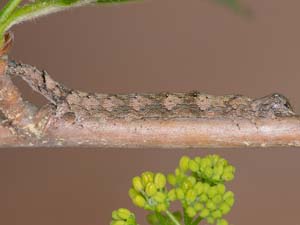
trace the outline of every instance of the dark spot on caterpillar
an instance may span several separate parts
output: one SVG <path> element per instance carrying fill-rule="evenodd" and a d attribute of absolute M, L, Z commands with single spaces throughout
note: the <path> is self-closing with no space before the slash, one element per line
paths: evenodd
<path fill-rule="evenodd" d="M 286 102 L 284 105 L 286 108 L 291 109 L 292 108 L 289 102 Z"/>
<path fill-rule="evenodd" d="M 75 122 L 76 116 L 74 112 L 67 112 L 63 114 L 62 119 L 67 122 L 70 123 L 74 123 Z"/>
<path fill-rule="evenodd" d="M 189 94 L 193 97 L 198 97 L 199 94 L 201 94 L 197 91 L 193 91 Z"/>

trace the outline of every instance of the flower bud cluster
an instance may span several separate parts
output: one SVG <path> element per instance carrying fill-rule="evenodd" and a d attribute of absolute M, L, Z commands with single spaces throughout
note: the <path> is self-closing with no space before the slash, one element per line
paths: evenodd
<path fill-rule="evenodd" d="M 182 157 L 179 164 L 179 169 L 184 172 L 189 172 L 193 173 L 193 177 L 194 175 L 198 181 L 203 181 L 212 184 L 224 183 L 226 181 L 230 181 L 234 179 L 235 168 L 232 165 L 228 164 L 227 160 L 224 159 L 217 155 L 209 155 L 207 156 L 202 158 L 198 157 L 193 158 L 195 159 L 190 159 L 189 157 L 185 156 Z"/>
<path fill-rule="evenodd" d="M 228 164 L 226 160 L 214 155 L 203 158 L 198 157 L 191 159 L 186 156 L 182 157 L 179 164 L 179 168 L 175 169 L 175 174 L 169 174 L 167 178 L 168 181 L 174 188 L 169 191 L 168 198 L 170 201 L 179 200 L 183 207 L 187 216 L 192 218 L 198 215 L 202 218 L 207 220 L 208 224 L 228 225 L 227 221 L 222 218 L 225 215 L 230 211 L 234 203 L 234 195 L 231 191 L 227 191 L 223 181 L 233 180 L 234 167 Z"/>
<path fill-rule="evenodd" d="M 147 171 L 141 174 L 141 176 L 137 176 L 132 179 L 132 186 L 129 191 L 129 195 L 135 205 L 144 209 L 153 211 L 160 212 L 166 211 L 169 207 L 169 201 L 167 193 L 166 184 L 166 178 L 164 174 L 160 173 L 155 174 L 151 172 Z"/>
<path fill-rule="evenodd" d="M 112 212 L 112 220 L 110 224 L 111 225 L 137 225 L 135 217 L 135 215 L 127 209 L 125 208 L 119 208 L 119 209 Z"/>

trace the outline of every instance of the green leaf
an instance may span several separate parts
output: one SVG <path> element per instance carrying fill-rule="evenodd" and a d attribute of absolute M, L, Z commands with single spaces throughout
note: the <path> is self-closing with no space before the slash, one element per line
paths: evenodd
<path fill-rule="evenodd" d="M 235 10 L 239 9 L 241 7 L 240 2 L 241 1 L 235 0 L 214 0 L 221 4 L 225 5 Z"/>
<path fill-rule="evenodd" d="M 71 5 L 78 2 L 83 1 L 81 0 L 37 0 L 33 2 L 30 4 L 34 4 L 37 3 L 35 4 L 42 3 L 50 5 L 48 6 L 54 5 L 52 6 L 57 5 L 62 5 L 66 6 Z"/>
<path fill-rule="evenodd" d="M 80 1 L 81 0 L 60 0 L 58 1 L 65 5 L 70 5 Z"/>
<path fill-rule="evenodd" d="M 133 1 L 131 0 L 97 0 L 97 3 L 113 3 L 124 2 Z"/>
<path fill-rule="evenodd" d="M 71 5 L 75 3 L 85 2 L 85 0 L 38 0 L 42 2 L 52 3 L 53 5 L 57 4 L 64 5 L 66 6 Z M 92 3 L 94 2 L 95 3 L 116 3 L 120 2 L 119 3 L 132 1 L 134 0 L 93 0 L 89 1 Z"/>
<path fill-rule="evenodd" d="M 213 0 L 216 2 L 223 5 L 228 7 L 234 11 L 245 16 L 250 16 L 251 14 L 251 9 L 246 6 L 243 4 L 242 4 L 240 0 Z"/>

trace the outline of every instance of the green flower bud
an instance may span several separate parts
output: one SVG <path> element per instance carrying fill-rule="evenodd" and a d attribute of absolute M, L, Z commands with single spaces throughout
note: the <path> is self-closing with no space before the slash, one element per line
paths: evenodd
<path fill-rule="evenodd" d="M 194 187 L 194 189 L 197 193 L 198 195 L 202 193 L 204 189 L 204 186 L 202 182 L 197 182 Z"/>
<path fill-rule="evenodd" d="M 116 220 L 120 220 L 121 219 L 118 215 L 117 211 L 115 209 L 112 213 L 112 219 Z"/>
<path fill-rule="evenodd" d="M 201 162 L 201 167 L 203 168 L 208 167 L 212 167 L 212 163 L 210 159 L 207 157 L 205 158 L 203 158 Z"/>
<path fill-rule="evenodd" d="M 218 192 L 217 188 L 214 186 L 212 187 L 210 187 L 207 193 L 210 198 L 213 198 Z"/>
<path fill-rule="evenodd" d="M 161 203 L 165 202 L 167 196 L 165 196 L 167 195 L 161 192 L 157 192 L 153 197 L 153 198 L 156 202 Z"/>
<path fill-rule="evenodd" d="M 191 190 L 188 190 L 185 197 L 186 201 L 190 202 L 194 202 L 197 196 L 196 192 L 194 190 L 190 189 Z"/>
<path fill-rule="evenodd" d="M 206 208 L 205 208 L 201 211 L 200 216 L 200 217 L 205 218 L 210 214 L 210 211 Z"/>
<path fill-rule="evenodd" d="M 137 206 L 143 208 L 146 204 L 146 200 L 140 195 L 139 195 L 135 196 L 135 198 L 133 199 L 133 203 Z"/>
<path fill-rule="evenodd" d="M 169 174 L 167 177 L 167 179 L 170 185 L 171 184 L 173 186 L 175 186 L 177 182 L 177 180 L 174 174 Z"/>
<path fill-rule="evenodd" d="M 128 221 L 126 221 L 128 225 L 138 225 L 136 223 L 136 219 L 133 213 L 127 220 Z"/>
<path fill-rule="evenodd" d="M 152 172 L 148 171 L 147 171 L 143 173 L 142 172 L 141 178 L 144 185 L 145 187 L 148 183 L 152 183 L 153 181 L 154 174 Z"/>
<path fill-rule="evenodd" d="M 212 162 L 213 165 L 215 165 L 218 161 L 220 158 L 220 156 L 215 154 L 214 154 L 210 156 L 210 158 Z"/>
<path fill-rule="evenodd" d="M 156 206 L 156 211 L 159 212 L 166 211 L 168 207 L 167 208 L 167 204 L 163 203 L 161 203 Z"/>
<path fill-rule="evenodd" d="M 222 203 L 219 207 L 219 208 L 221 211 L 223 215 L 225 215 L 229 213 L 231 209 L 231 208 L 228 204 L 224 202 L 225 203 Z"/>
<path fill-rule="evenodd" d="M 127 220 L 132 214 L 128 209 L 124 208 L 119 208 L 117 211 L 117 213 L 118 217 L 124 220 Z"/>
<path fill-rule="evenodd" d="M 216 185 L 219 194 L 224 194 L 226 189 L 224 184 L 217 184 L 217 187 Z"/>
<path fill-rule="evenodd" d="M 189 176 L 188 175 L 187 180 L 190 184 L 192 186 L 194 186 L 195 185 L 197 181 L 195 177 L 193 176 Z"/>
<path fill-rule="evenodd" d="M 213 218 L 218 219 L 222 217 L 222 212 L 220 210 L 216 210 L 211 213 L 211 214 Z"/>
<path fill-rule="evenodd" d="M 213 173 L 213 169 L 209 167 L 204 170 L 204 175 L 207 177 L 211 177 Z"/>
<path fill-rule="evenodd" d="M 199 201 L 203 203 L 207 202 L 208 200 L 208 196 L 205 194 L 201 194 L 199 198 Z"/>
<path fill-rule="evenodd" d="M 222 174 L 222 179 L 226 181 L 229 181 L 233 180 L 234 176 L 233 174 L 228 172 L 224 172 L 223 176 Z"/>
<path fill-rule="evenodd" d="M 216 209 L 216 205 L 213 201 L 209 200 L 208 200 L 206 204 L 206 207 L 210 210 L 215 210 Z"/>
<path fill-rule="evenodd" d="M 181 176 L 182 175 L 182 171 L 178 168 L 176 168 L 175 171 L 175 175 L 177 176 Z"/>
<path fill-rule="evenodd" d="M 190 158 L 186 156 L 182 156 L 184 157 L 181 157 L 179 164 L 180 169 L 184 171 L 187 171 L 189 167 L 189 164 Z"/>
<path fill-rule="evenodd" d="M 192 182 L 187 179 L 185 179 L 181 185 L 181 187 L 183 190 L 187 190 L 191 188 L 192 188 L 193 184 L 191 183 Z"/>
<path fill-rule="evenodd" d="M 207 217 L 207 219 L 206 219 L 209 224 L 214 224 L 215 220 L 213 217 Z"/>
<path fill-rule="evenodd" d="M 225 219 L 221 219 L 217 221 L 217 225 L 228 225 L 228 223 Z"/>
<path fill-rule="evenodd" d="M 205 183 L 203 183 L 203 192 L 206 193 L 207 193 L 210 188 L 209 184 Z"/>
<path fill-rule="evenodd" d="M 143 183 L 142 185 L 142 181 L 140 177 L 137 176 L 133 178 L 132 181 L 133 186 L 136 191 L 138 191 L 138 192 L 143 190 L 144 188 Z"/>
<path fill-rule="evenodd" d="M 230 173 L 234 173 L 235 172 L 235 168 L 231 165 L 227 165 L 224 169 L 224 173 L 228 173 L 226 172 Z"/>
<path fill-rule="evenodd" d="M 211 180 L 215 183 L 217 183 L 221 181 L 221 175 L 219 174 L 213 174 L 211 178 Z"/>
<path fill-rule="evenodd" d="M 215 204 L 218 204 L 222 202 L 222 197 L 219 193 L 218 195 L 214 196 L 212 200 Z"/>
<path fill-rule="evenodd" d="M 152 205 L 147 204 L 143 207 L 145 210 L 154 211 L 154 207 Z"/>
<path fill-rule="evenodd" d="M 136 195 L 140 194 L 135 190 L 136 189 L 130 188 L 128 193 L 131 199 L 133 199 Z"/>
<path fill-rule="evenodd" d="M 176 199 L 176 193 L 175 189 L 173 189 L 169 191 L 168 194 L 168 199 L 171 201 L 175 201 Z"/>
<path fill-rule="evenodd" d="M 197 164 L 201 164 L 201 158 L 199 157 L 195 157 L 194 160 Z"/>
<path fill-rule="evenodd" d="M 234 193 L 232 191 L 228 191 L 223 195 L 223 199 L 225 200 L 230 198 L 234 198 Z"/>
<path fill-rule="evenodd" d="M 181 188 L 177 188 L 176 191 L 176 193 L 177 199 L 181 200 L 184 199 L 184 193 L 182 189 Z"/>
<path fill-rule="evenodd" d="M 185 211 L 189 218 L 190 216 L 191 218 L 195 216 L 196 214 L 196 213 L 195 209 L 191 207 L 187 207 L 187 209 Z"/>
<path fill-rule="evenodd" d="M 222 178 L 226 181 L 231 181 L 234 177 L 235 168 L 233 166 L 229 165 L 224 168 L 224 172 L 222 176 Z"/>
<path fill-rule="evenodd" d="M 191 160 L 189 161 L 189 165 L 188 165 L 190 170 L 194 172 L 198 171 L 199 170 L 199 166 L 198 166 L 197 162 L 193 161 L 195 160 Z"/>
<path fill-rule="evenodd" d="M 115 220 L 117 221 L 113 221 L 109 224 L 112 225 L 127 225 L 127 222 L 120 220 Z"/>
<path fill-rule="evenodd" d="M 194 208 L 196 211 L 199 211 L 203 209 L 204 208 L 203 204 L 199 203 L 195 203 Z"/>
<path fill-rule="evenodd" d="M 227 165 L 228 165 L 228 163 L 226 159 L 222 158 L 220 158 L 217 163 L 217 164 L 222 166 L 223 167 Z"/>
<path fill-rule="evenodd" d="M 154 178 L 154 184 L 155 184 L 157 188 L 161 189 L 165 187 L 166 183 L 166 179 L 165 175 L 161 173 L 157 173 Z"/>
<path fill-rule="evenodd" d="M 232 191 L 228 191 L 224 194 L 223 198 L 226 203 L 230 206 L 233 206 L 234 202 L 234 195 Z"/>
<path fill-rule="evenodd" d="M 224 167 L 222 165 L 218 164 L 217 165 L 214 169 L 214 172 L 219 175 L 223 174 L 223 171 Z"/>
<path fill-rule="evenodd" d="M 231 207 L 232 207 L 234 203 L 235 202 L 234 197 L 229 197 L 231 198 L 228 198 L 224 201 Z"/>
<path fill-rule="evenodd" d="M 152 183 L 148 183 L 145 190 L 146 194 L 151 197 L 152 196 L 156 194 L 157 193 L 157 189 L 156 185 Z"/>

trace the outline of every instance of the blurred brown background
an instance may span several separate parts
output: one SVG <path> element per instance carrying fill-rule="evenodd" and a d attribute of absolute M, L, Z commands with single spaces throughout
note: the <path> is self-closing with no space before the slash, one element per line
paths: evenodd
<path fill-rule="evenodd" d="M 216 95 L 238 93 L 255 97 L 263 96 L 273 92 L 280 92 L 289 97 L 297 112 L 300 112 L 300 62 L 300 54 L 299 1 L 262 0 L 244 1 L 255 11 L 255 17 L 251 20 L 237 16 L 229 10 L 208 0 L 146 0 L 145 2 L 120 5 L 83 8 L 57 14 L 15 27 L 15 44 L 10 57 L 46 70 L 55 78 L 70 87 L 92 92 L 137 92 L 184 91 L 197 90 Z M 144 212 L 132 206 L 127 195 L 131 177 L 147 170 L 171 172 L 182 154 L 193 156 L 219 153 L 237 167 L 236 178 L 230 185 L 237 197 L 236 204 L 228 218 L 234 225 L 299 225 L 300 151 L 295 148 L 272 148 L 268 149 L 228 149 L 224 150 L 206 149 L 189 150 L 129 149 L 10 149 L 0 151 L 0 225 L 109 225 L 111 211 L 119 207 L 128 207 L 137 211 L 140 225 L 146 225 L 142 217 Z M 44 99 L 34 93 L 22 83 L 26 96 L 38 104 L 46 103 Z"/>

